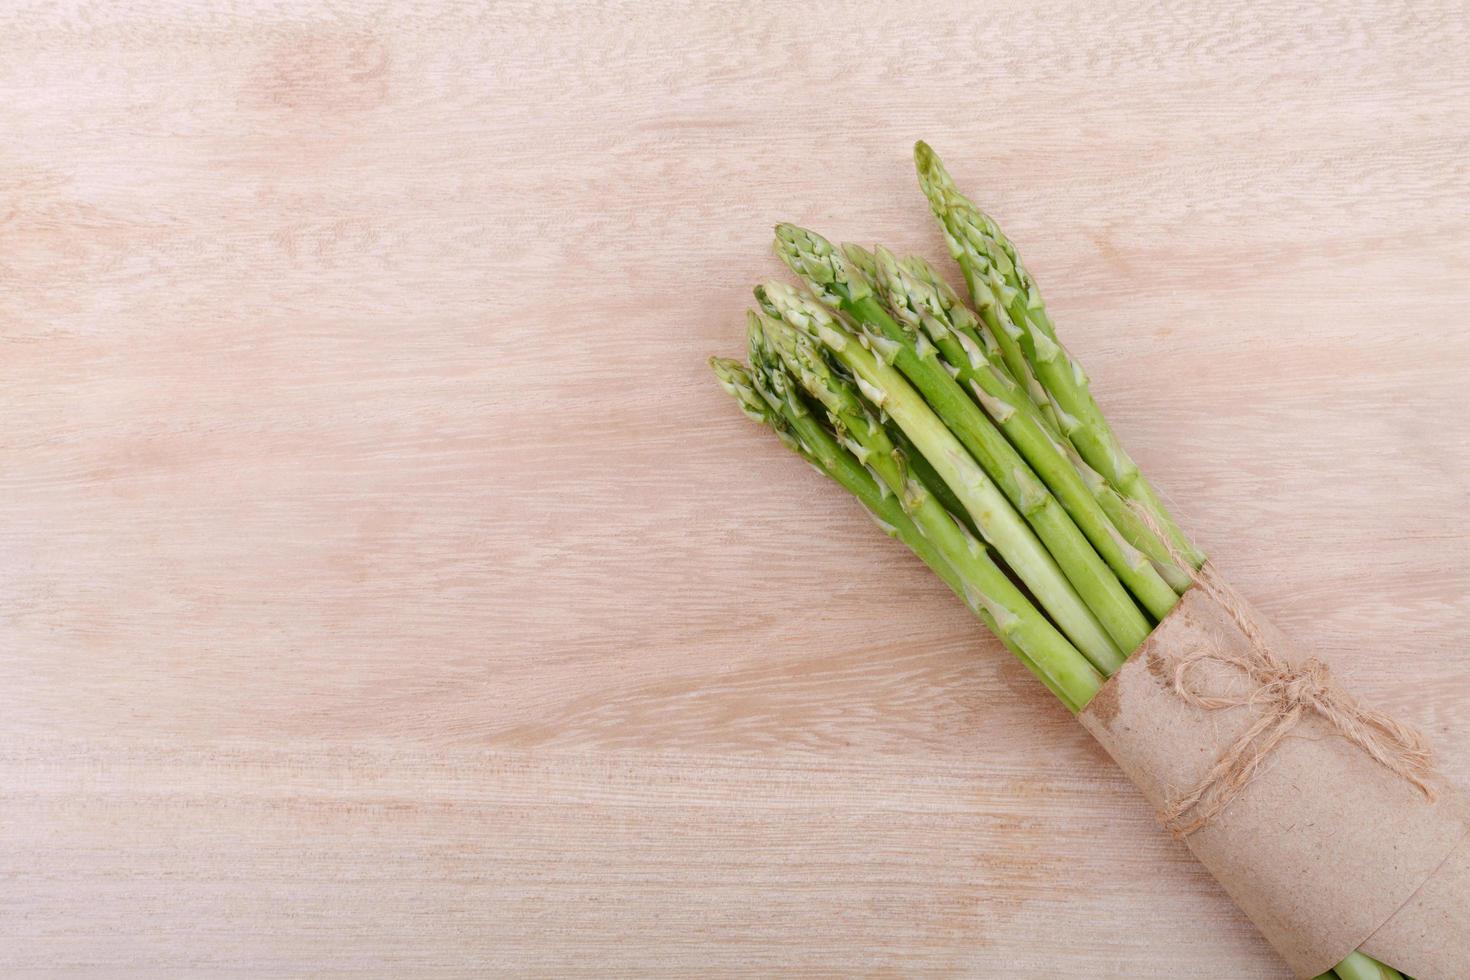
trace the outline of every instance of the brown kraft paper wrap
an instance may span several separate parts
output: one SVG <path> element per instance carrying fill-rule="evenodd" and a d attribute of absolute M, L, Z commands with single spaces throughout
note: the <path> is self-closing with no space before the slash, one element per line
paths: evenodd
<path fill-rule="evenodd" d="M 1442 786 L 1435 802 L 1335 732 L 1328 722 L 1310 710 L 1267 757 L 1250 782 L 1208 824 L 1183 839 L 1299 977 L 1316 977 L 1357 949 L 1420 980 L 1467 980 L 1470 970 L 1470 800 Z M 1213 711 L 1190 706 L 1172 687 L 1171 664 L 1204 647 L 1228 656 L 1246 653 L 1248 640 L 1216 598 L 1198 586 L 1190 591 L 1078 717 L 1159 813 L 1197 783 L 1268 707 L 1252 703 Z M 1196 681 L 1220 697 L 1250 694 L 1251 684 L 1239 669 L 1211 661 L 1194 667 Z M 1294 667 L 1306 660 L 1274 627 L 1232 596 L 1236 609 L 1256 623 L 1273 653 Z"/>

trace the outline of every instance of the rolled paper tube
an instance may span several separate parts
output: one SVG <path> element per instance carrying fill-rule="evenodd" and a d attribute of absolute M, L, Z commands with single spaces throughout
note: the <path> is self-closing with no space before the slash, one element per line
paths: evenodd
<path fill-rule="evenodd" d="M 1470 799 L 1439 784 L 1428 792 L 1348 740 L 1320 713 L 1306 709 L 1252 770 L 1248 781 L 1182 839 L 1300 978 L 1318 977 L 1357 948 L 1419 980 L 1466 980 L 1470 968 Z M 1253 729 L 1262 730 L 1281 709 L 1280 701 L 1254 696 L 1263 686 L 1233 663 L 1250 661 L 1256 649 L 1240 618 L 1294 675 L 1309 678 L 1325 673 L 1241 599 L 1193 587 L 1078 717 L 1160 814 L 1171 813 Z M 1243 702 L 1210 710 L 1181 695 L 1176 685 L 1183 662 L 1189 662 L 1189 688 L 1215 702 Z"/>

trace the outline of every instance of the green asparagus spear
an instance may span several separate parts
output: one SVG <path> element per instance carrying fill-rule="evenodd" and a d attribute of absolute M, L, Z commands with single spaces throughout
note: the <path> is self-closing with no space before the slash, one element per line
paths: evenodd
<path fill-rule="evenodd" d="M 1188 574 L 1179 566 L 1175 564 L 1167 546 L 1148 526 L 1130 504 L 1098 473 L 1086 463 L 1071 444 L 1064 441 L 1059 444 L 1109 519 L 1125 540 L 1147 556 L 1155 569 L 1177 594 L 1181 595 L 1193 585 Z"/>
<path fill-rule="evenodd" d="M 947 511 L 963 524 L 972 535 L 979 536 L 978 529 L 958 498 L 924 456 L 898 428 L 890 423 L 885 427 L 890 438 L 907 460 L 912 473 Z"/>
<path fill-rule="evenodd" d="M 906 513 L 901 498 L 876 482 L 872 474 L 814 418 L 778 365 L 769 357 L 759 334 L 759 324 L 752 324 L 751 344 L 756 367 L 749 370 L 737 362 L 714 357 L 709 361 L 722 387 L 737 399 L 746 415 L 772 428 L 785 445 L 858 498 L 886 534 L 903 542 L 929 566 L 1026 667 L 1073 712 L 1080 711 L 1102 682 L 1090 664 L 1022 597 L 1010 603 L 1024 615 L 1023 603 L 1041 624 L 1015 616 L 999 604 L 980 601 L 975 586 L 944 558 L 935 542 L 921 532 Z M 1050 653 L 1046 669 L 1033 662 L 1020 641 Z M 1047 641 L 1048 629 L 1056 641 Z"/>
<path fill-rule="evenodd" d="M 1125 496 L 1143 506 L 1181 552 L 1197 567 L 1206 559 L 1186 538 L 1155 491 L 1120 444 L 1094 400 L 1085 373 L 1060 345 L 1035 283 L 1021 263 L 1017 251 L 992 220 L 959 192 L 933 150 L 921 142 L 915 146 L 915 159 L 924 192 L 944 228 L 947 245 L 962 268 L 978 307 L 993 305 L 1009 314 L 1009 330 L 1002 321 L 996 337 L 1003 347 L 1011 338 L 1055 407 L 1062 430 L 1085 460 Z"/>
<path fill-rule="evenodd" d="M 756 297 L 766 314 L 786 322 L 826 347 L 856 382 L 863 395 L 878 410 L 886 412 L 925 457 L 962 502 L 986 541 L 993 545 L 1062 630 L 1105 676 L 1122 664 L 1122 655 L 1052 557 L 1006 497 L 900 373 L 865 348 L 849 327 L 784 283 L 771 283 L 756 289 Z"/>
<path fill-rule="evenodd" d="M 906 459 L 867 407 L 854 384 L 834 373 L 811 338 L 775 319 L 755 318 L 751 331 L 761 335 L 760 345 L 778 352 L 788 372 L 825 411 L 840 442 L 894 494 L 906 515 L 962 580 L 965 600 L 976 613 L 989 612 L 991 628 L 1020 652 L 1021 660 L 1075 711 L 1087 703 L 1102 683 L 1103 677 L 1051 624 L 988 556 L 982 544 L 970 535 L 909 472 Z"/>
<path fill-rule="evenodd" d="M 777 227 L 777 251 L 793 270 L 804 278 L 822 302 L 848 314 L 872 336 L 872 343 L 918 390 L 1038 534 L 1083 599 L 1111 637 L 1117 652 L 1094 662 L 1107 673 L 1116 668 L 1115 660 L 1137 648 L 1150 631 L 1150 624 L 1119 581 L 1037 475 L 944 368 L 928 338 L 893 319 L 879 301 L 869 280 L 820 236 L 789 224 Z"/>
<path fill-rule="evenodd" d="M 955 380 L 970 390 L 989 416 L 1032 466 L 1108 565 L 1156 620 L 1164 618 L 1177 602 L 1178 594 L 1157 572 L 1147 556 L 1123 539 L 1060 445 L 1045 429 L 1040 412 L 1015 382 L 969 338 L 975 334 L 975 319 L 946 285 L 936 289 L 936 281 L 927 282 L 907 272 L 891 254 L 880 248 L 875 255 L 879 288 L 894 317 L 915 331 L 924 333 L 939 350 Z"/>
<path fill-rule="evenodd" d="M 962 522 L 971 534 L 978 535 L 978 530 L 959 500 L 924 457 L 898 428 L 891 426 L 886 428 L 887 435 L 903 455 L 913 473 L 946 510 Z M 866 253 L 857 246 L 844 245 L 844 249 L 851 248 L 856 252 L 852 260 L 861 267 L 876 274 L 876 260 L 870 253 Z"/>
<path fill-rule="evenodd" d="M 1082 459 L 1066 436 L 1061 433 L 1056 413 L 1045 390 L 1036 380 L 1014 339 L 1015 331 L 1007 314 L 992 302 L 983 308 L 981 323 L 968 327 L 963 323 L 954 324 L 963 332 L 978 333 L 977 340 L 994 365 L 1030 395 L 1029 401 L 1038 408 L 1037 421 L 1073 464 L 1083 481 L 1126 542 L 1146 555 L 1158 573 L 1177 594 L 1182 594 L 1193 584 L 1183 570 L 1174 565 L 1166 547 L 1111 485 Z M 962 306 L 945 280 L 921 257 L 909 257 L 900 263 L 904 271 L 935 288 L 943 296 Z M 1010 352 L 1019 359 L 1024 373 L 1018 378 L 1010 369 L 1003 346 L 996 339 L 997 334 L 1007 338 Z M 982 286 L 979 292 L 982 298 L 990 295 L 989 286 Z"/>
<path fill-rule="evenodd" d="M 995 270 L 988 270 L 976 263 L 963 261 L 964 249 L 951 237 L 947 223 L 941 218 L 948 248 L 958 261 L 973 303 L 996 343 L 1008 372 L 1023 388 L 1041 410 L 1054 433 L 1066 438 L 1061 431 L 1061 419 L 1047 391 L 1037 379 L 1020 346 L 1020 331 L 1009 317 L 1004 302 L 1009 296 L 1009 289 Z M 940 168 L 933 174 L 940 188 L 936 193 L 955 192 L 947 173 Z M 921 182 L 927 195 L 932 188 L 924 183 L 925 171 L 921 168 Z M 920 143 L 916 148 L 916 160 L 921 157 L 920 147 L 927 151 L 927 145 Z M 939 206 L 934 205 L 936 215 L 940 214 Z"/>
<path fill-rule="evenodd" d="M 963 600 L 964 582 L 942 558 L 933 544 L 920 534 L 903 512 L 897 499 L 882 491 L 863 467 L 835 442 L 819 437 L 808 440 L 797 436 L 781 407 L 783 401 L 777 397 L 770 401 L 758 391 L 747 366 L 733 360 L 712 356 L 709 363 L 723 389 L 733 396 L 748 417 L 771 428 L 783 444 L 806 460 L 817 470 L 835 481 L 857 497 L 885 532 L 906 544 Z"/>

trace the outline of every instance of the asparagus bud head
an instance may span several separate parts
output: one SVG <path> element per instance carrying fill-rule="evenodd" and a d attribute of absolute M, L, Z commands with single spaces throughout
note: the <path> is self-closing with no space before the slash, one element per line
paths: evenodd
<path fill-rule="evenodd" d="M 807 284 L 822 303 L 833 307 L 871 297 L 872 289 L 861 268 L 855 265 L 826 239 L 816 233 L 788 223 L 776 225 L 774 247 L 777 255 L 792 271 Z"/>

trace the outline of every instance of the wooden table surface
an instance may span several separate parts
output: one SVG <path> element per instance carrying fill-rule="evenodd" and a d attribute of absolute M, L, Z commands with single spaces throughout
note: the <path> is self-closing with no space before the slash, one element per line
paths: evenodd
<path fill-rule="evenodd" d="M 750 285 L 781 272 L 767 245 L 776 219 L 943 259 L 943 244 L 911 176 L 910 143 L 925 137 L 1020 244 L 1123 438 L 1236 585 L 1373 700 L 1430 733 L 1450 774 L 1470 784 L 1470 412 L 1470 7 L 1440 2 L 844 4 L 524 3 L 68 2 L 13 5 L 2 17 L 0 223 L 0 976 L 756 976 L 1279 977 L 1287 972 L 1081 730 L 929 575 L 715 389 L 703 359 L 739 350 Z"/>

